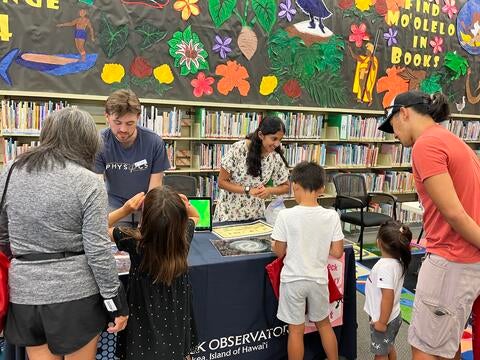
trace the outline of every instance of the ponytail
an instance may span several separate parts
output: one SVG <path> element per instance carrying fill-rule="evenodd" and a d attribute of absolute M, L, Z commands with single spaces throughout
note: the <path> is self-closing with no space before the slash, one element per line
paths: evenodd
<path fill-rule="evenodd" d="M 408 269 L 411 259 L 410 243 L 412 239 L 412 233 L 409 227 L 397 221 L 390 220 L 382 224 L 377 235 L 382 247 L 388 254 L 401 262 L 403 270 L 403 275 L 405 275 Z"/>
<path fill-rule="evenodd" d="M 450 111 L 447 97 L 441 93 L 437 93 L 430 96 L 430 102 L 428 106 L 429 110 L 429 114 L 433 119 L 437 123 L 447 120 L 450 114 Z"/>

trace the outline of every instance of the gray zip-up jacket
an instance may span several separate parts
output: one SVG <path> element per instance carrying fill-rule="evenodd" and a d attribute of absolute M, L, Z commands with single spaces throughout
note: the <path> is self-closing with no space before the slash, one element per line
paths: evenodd
<path fill-rule="evenodd" d="M 62 259 L 35 261 L 12 260 L 9 272 L 10 302 L 18 304 L 41 305 L 76 300 L 99 293 L 106 299 L 117 295 L 119 281 L 107 229 L 107 194 L 101 178 L 92 172 L 74 163 L 67 162 L 66 167 L 55 166 L 54 170 L 28 173 L 23 169 L 14 168 L 8 187 L 4 209 L 0 216 L 0 244 L 5 245 L 9 241 L 13 255 L 21 255 L 33 253 L 48 253 L 68 251 L 77 252 L 84 250 L 85 254 Z M 3 191 L 9 166 L 0 177 L 0 197 Z"/>

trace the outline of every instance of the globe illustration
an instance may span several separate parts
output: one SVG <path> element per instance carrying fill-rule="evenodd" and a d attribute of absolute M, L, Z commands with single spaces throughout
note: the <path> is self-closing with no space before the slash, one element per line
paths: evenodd
<path fill-rule="evenodd" d="M 480 55 L 480 0 L 468 0 L 463 6 L 458 13 L 456 26 L 457 36 L 460 44 L 464 50 L 473 55 Z"/>

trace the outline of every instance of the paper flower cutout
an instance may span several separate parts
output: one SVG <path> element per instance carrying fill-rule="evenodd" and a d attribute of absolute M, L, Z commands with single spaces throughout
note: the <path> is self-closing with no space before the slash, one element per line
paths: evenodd
<path fill-rule="evenodd" d="M 264 96 L 269 95 L 275 90 L 278 84 L 278 80 L 276 76 L 274 75 L 270 75 L 268 76 L 263 76 L 260 85 L 259 93 Z"/>
<path fill-rule="evenodd" d="M 291 1 L 292 0 L 286 0 L 285 2 L 281 2 L 279 5 L 280 10 L 278 14 L 279 18 L 285 19 L 289 22 L 291 22 L 296 14 L 296 10 L 294 6 Z"/>
<path fill-rule="evenodd" d="M 372 0 L 355 0 L 355 4 L 358 10 L 363 11 L 361 12 L 368 11 L 370 7 L 372 4 Z"/>
<path fill-rule="evenodd" d="M 138 56 L 136 57 L 135 57 L 130 66 L 130 70 L 131 74 L 138 78 L 146 78 L 151 76 L 153 71 L 152 67 L 145 58 L 141 57 L 142 56 Z"/>
<path fill-rule="evenodd" d="M 396 37 L 398 34 L 398 30 L 394 28 L 390 27 L 387 32 L 384 33 L 384 38 L 387 42 L 387 45 L 390 47 L 398 43 Z"/>
<path fill-rule="evenodd" d="M 193 93 L 195 97 L 200 97 L 204 95 L 210 95 L 213 93 L 213 89 L 211 85 L 212 85 L 215 81 L 213 77 L 206 77 L 204 73 L 205 72 L 199 72 L 196 78 L 191 81 L 191 84 L 194 89 L 193 88 Z"/>
<path fill-rule="evenodd" d="M 340 0 L 339 4 L 338 2 L 338 7 L 343 10 L 346 10 L 352 7 L 354 3 L 354 0 Z"/>
<path fill-rule="evenodd" d="M 247 69 L 235 61 L 227 61 L 226 64 L 217 65 L 215 74 L 224 77 L 217 82 L 217 88 L 220 93 L 224 95 L 228 95 L 236 86 L 242 96 L 247 96 L 250 89 L 250 85 L 248 81 L 249 75 Z"/>
<path fill-rule="evenodd" d="M 364 41 L 368 41 L 370 38 L 366 31 L 367 29 L 365 23 L 361 23 L 357 26 L 356 24 L 352 24 L 351 27 L 351 33 L 349 36 L 349 41 L 351 42 L 355 42 L 356 47 L 360 48 L 362 46 L 363 42 Z"/>
<path fill-rule="evenodd" d="M 168 64 L 164 64 L 157 67 L 153 70 L 153 74 L 156 79 L 162 84 L 171 84 L 174 80 L 174 76 L 170 67 Z"/>
<path fill-rule="evenodd" d="M 453 15 L 457 14 L 458 11 L 456 7 L 455 0 L 445 0 L 445 4 L 442 8 L 442 12 L 448 14 L 448 15 L 450 19 L 454 16 Z"/>
<path fill-rule="evenodd" d="M 123 78 L 125 75 L 125 71 L 124 67 L 120 64 L 111 63 L 109 64 L 105 64 L 103 67 L 101 75 L 101 79 L 107 84 L 113 84 L 111 83 L 121 82 Z"/>
<path fill-rule="evenodd" d="M 442 46 L 444 42 L 443 38 L 439 37 L 440 36 L 435 36 L 433 40 L 430 41 L 430 45 L 433 49 L 433 53 L 436 54 L 442 52 L 443 50 Z"/>
<path fill-rule="evenodd" d="M 169 47 L 170 45 L 169 53 L 174 59 L 174 67 L 180 67 L 180 75 L 184 76 L 190 74 L 195 74 L 200 70 L 209 68 L 207 60 L 208 55 L 204 48 L 203 44 L 200 40 L 197 34 L 191 31 L 191 26 L 188 26 L 183 32 L 179 31 L 175 32 L 172 38 L 168 42 Z"/>
<path fill-rule="evenodd" d="M 212 49 L 214 50 L 212 51 L 219 53 L 219 54 L 222 59 L 226 59 L 227 56 L 232 50 L 229 45 L 231 44 L 232 40 L 232 38 L 228 37 L 223 38 L 223 40 L 219 35 L 215 35 L 215 44 Z"/>
<path fill-rule="evenodd" d="M 181 16 L 184 21 L 187 21 L 190 17 L 191 15 L 198 16 L 200 13 L 200 8 L 195 4 L 199 1 L 197 0 L 178 0 L 173 4 L 173 8 L 177 11 L 181 11 Z"/>

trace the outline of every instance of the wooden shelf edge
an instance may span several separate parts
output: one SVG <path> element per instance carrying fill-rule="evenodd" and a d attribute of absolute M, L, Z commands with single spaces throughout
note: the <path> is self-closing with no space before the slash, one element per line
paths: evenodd
<path fill-rule="evenodd" d="M 281 111 L 319 112 L 328 113 L 364 114 L 367 115 L 383 115 L 385 111 L 381 110 L 359 109 L 337 108 L 315 107 L 298 105 L 294 106 L 259 104 L 207 102 L 189 101 L 168 99 L 146 98 L 139 98 L 143 104 L 159 104 L 172 106 L 187 106 L 221 108 L 230 108 L 243 109 Z M 12 90 L 0 90 L 0 96 L 40 98 L 48 98 L 103 102 L 107 99 L 107 95 L 95 95 L 68 93 L 44 92 L 16 91 Z M 480 115 L 456 113 L 452 113 L 449 117 L 456 118 L 465 118 L 480 119 Z"/>

